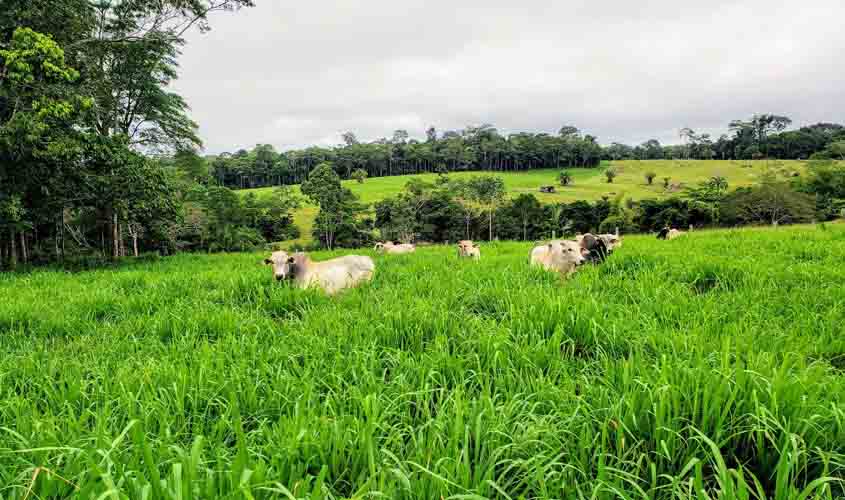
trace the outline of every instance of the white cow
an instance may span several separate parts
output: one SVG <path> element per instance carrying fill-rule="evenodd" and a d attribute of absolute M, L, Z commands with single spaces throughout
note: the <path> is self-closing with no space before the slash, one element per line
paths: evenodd
<path fill-rule="evenodd" d="M 312 261 L 309 256 L 302 252 L 291 255 L 283 251 L 272 252 L 271 258 L 265 259 L 265 264 L 272 265 L 275 279 L 279 281 L 289 279 L 299 288 L 320 287 L 327 295 L 333 295 L 343 290 L 371 280 L 376 266 L 370 257 L 351 255 L 320 262 Z"/>
<path fill-rule="evenodd" d="M 470 240 L 463 240 L 458 242 L 458 257 L 469 258 L 476 260 L 480 260 L 481 254 L 479 246 L 475 244 Z"/>
<path fill-rule="evenodd" d="M 404 254 L 411 253 L 415 252 L 416 248 L 413 244 L 395 244 L 391 242 L 380 242 L 375 244 L 374 250 L 381 253 L 394 254 Z"/>
<path fill-rule="evenodd" d="M 675 229 L 671 229 L 668 233 L 666 239 L 671 240 L 677 238 L 686 234 L 686 232 Z"/>
<path fill-rule="evenodd" d="M 545 245 L 537 246 L 531 251 L 530 258 L 530 264 L 533 266 L 539 266 L 546 270 L 558 272 L 562 275 L 568 275 L 574 273 L 577 267 L 585 263 L 589 251 L 583 248 L 576 241 L 566 241 L 556 240 Z"/>

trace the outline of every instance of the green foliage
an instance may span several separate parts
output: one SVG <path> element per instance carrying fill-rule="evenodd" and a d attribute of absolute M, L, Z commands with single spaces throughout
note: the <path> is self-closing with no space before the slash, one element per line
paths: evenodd
<path fill-rule="evenodd" d="M 267 253 L 174 256 L 81 273 L 48 271 L 0 276 L 0 421 L 0 489 L 13 498 L 58 498 L 552 498 L 702 498 L 842 498 L 845 443 L 842 317 L 845 229 L 833 223 L 824 231 L 804 227 L 696 232 L 683 241 L 659 242 L 651 236 L 632 236 L 601 266 L 586 266 L 567 282 L 527 266 L 532 242 L 484 244 L 480 263 L 459 262 L 452 246 L 422 248 L 407 258 L 378 258 L 374 282 L 333 299 L 273 282 L 262 261 Z M 312 257 L 321 261 L 339 254 L 319 251 Z"/>
<path fill-rule="evenodd" d="M 36 32 L 28 28 L 17 28 L 14 33 L 8 49 L 0 49 L 0 56 L 3 60 L 4 68 L 2 75 L 4 85 L 15 87 L 31 88 L 35 85 L 44 82 L 64 82 L 71 83 L 79 77 L 79 73 L 66 65 L 64 52 L 60 46 L 54 42 L 50 36 Z"/>
<path fill-rule="evenodd" d="M 301 187 L 301 191 L 313 202 L 319 205 L 320 209 L 315 221 L 313 232 L 322 247 L 331 249 L 337 246 L 346 247 L 365 246 L 373 237 L 362 228 L 358 216 L 363 212 L 364 208 L 358 201 L 357 197 L 347 188 L 342 187 L 340 178 L 329 163 L 322 163 L 315 168 Z"/>
<path fill-rule="evenodd" d="M 308 179 L 302 184 L 301 189 L 302 193 L 306 196 L 314 203 L 322 208 L 328 208 L 332 207 L 338 203 L 342 196 L 343 190 L 341 184 L 339 175 L 334 171 L 331 164 L 327 163 L 322 163 L 309 173 Z"/>
<path fill-rule="evenodd" d="M 618 172 L 616 168 L 612 167 L 610 167 L 605 170 L 604 174 L 607 180 L 607 183 L 612 183 L 614 179 L 618 176 Z"/>
<path fill-rule="evenodd" d="M 209 13 L 251 5 L 251 0 L 186 0 L 94 2 L 83 0 L 6 0 L 0 10 L 0 199 L 21 199 L 21 219 L 0 238 L 0 263 L 33 257 L 40 261 L 64 259 L 66 248 L 86 255 L 94 251 L 117 258 L 127 254 L 126 245 L 130 240 L 135 254 L 152 249 L 168 252 L 177 249 L 183 224 L 180 197 L 195 190 L 194 182 L 208 182 L 203 160 L 185 155 L 200 145 L 195 123 L 188 118 L 186 101 L 170 90 L 177 75 L 176 59 L 185 41 L 182 36 L 192 27 L 206 28 Z M 181 179 L 162 169 L 163 162 L 151 163 L 137 152 L 178 152 L 174 161 L 181 169 Z"/>
<path fill-rule="evenodd" d="M 609 205 L 608 215 L 601 223 L 598 228 L 600 233 L 613 233 L 617 231 L 624 233 L 634 232 L 638 229 L 634 223 L 634 211 L 627 207 L 623 200 L 623 195 L 618 195 Z"/>
<path fill-rule="evenodd" d="M 729 185 L 727 179 L 721 176 L 715 176 L 699 186 L 687 189 L 687 194 L 692 198 L 700 201 L 711 202 L 717 202 L 724 198 L 728 191 Z"/>
<path fill-rule="evenodd" d="M 368 176 L 366 170 L 361 169 L 357 169 L 352 172 L 351 178 L 355 179 L 359 184 L 365 183 L 364 182 Z"/>
<path fill-rule="evenodd" d="M 657 175 L 654 171 L 648 170 L 644 175 L 645 178 L 648 185 L 652 185 L 653 184 L 653 180 L 657 177 Z"/>
<path fill-rule="evenodd" d="M 259 198 L 255 196 L 241 197 L 230 189 L 220 186 L 211 186 L 201 195 L 200 203 L 203 213 L 194 215 L 195 233 L 190 235 L 186 243 L 192 248 L 213 251 L 243 251 L 262 246 L 267 243 L 296 238 L 300 235 L 298 228 L 293 224 L 291 212 L 299 206 L 299 200 L 289 189 L 279 188 L 269 196 Z"/>
<path fill-rule="evenodd" d="M 501 211 L 499 227 L 499 236 L 506 239 L 517 239 L 525 241 L 537 240 L 543 237 L 543 223 L 545 216 L 545 211 L 543 206 L 534 194 L 524 193 L 515 198 L 508 204 L 503 207 Z"/>
<path fill-rule="evenodd" d="M 759 186 L 739 189 L 726 198 L 722 206 L 722 212 L 726 220 L 746 224 L 756 224 L 765 223 L 774 225 L 790 223 L 808 222 L 816 217 L 816 205 L 814 196 L 796 191 L 786 183 L 780 182 L 766 182 Z"/>
<path fill-rule="evenodd" d="M 845 160 L 845 139 L 832 143 L 827 146 L 826 150 L 834 157 L 840 160 Z"/>
<path fill-rule="evenodd" d="M 568 186 L 572 181 L 572 176 L 569 172 L 564 170 L 559 173 L 558 178 L 559 184 L 562 186 Z"/>

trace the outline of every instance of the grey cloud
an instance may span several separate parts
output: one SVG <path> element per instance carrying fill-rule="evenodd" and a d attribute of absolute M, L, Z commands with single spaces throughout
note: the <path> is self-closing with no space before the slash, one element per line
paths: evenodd
<path fill-rule="evenodd" d="M 761 112 L 788 114 L 798 123 L 845 120 L 845 34 L 840 25 L 845 9 L 841 0 L 774 3 L 766 0 L 692 2 L 540 1 L 330 1 L 258 0 L 257 8 L 214 16 L 212 32 L 192 35 L 181 59 L 182 76 L 174 87 L 188 99 L 210 153 L 267 143 L 283 148 L 340 142 L 340 133 L 352 129 L 363 141 L 390 135 L 395 128 L 404 128 L 418 138 L 430 124 L 442 131 L 490 121 L 504 131 L 555 131 L 563 124 L 574 124 L 603 141 L 641 142 L 654 136 L 664 142 L 677 142 L 677 130 L 685 126 L 714 133 L 723 132 L 729 120 Z"/>

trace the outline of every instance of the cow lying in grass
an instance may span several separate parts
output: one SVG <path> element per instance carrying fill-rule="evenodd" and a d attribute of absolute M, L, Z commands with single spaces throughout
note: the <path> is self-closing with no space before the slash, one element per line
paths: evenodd
<path fill-rule="evenodd" d="M 375 244 L 374 250 L 380 253 L 395 254 L 404 254 L 411 253 L 415 252 L 416 248 L 413 244 L 395 244 L 392 242 L 380 242 Z"/>
<path fill-rule="evenodd" d="M 291 255 L 283 251 L 277 251 L 264 261 L 266 265 L 272 265 L 274 278 L 278 281 L 290 280 L 299 288 L 320 287 L 327 295 L 333 295 L 343 290 L 371 280 L 374 272 L 375 266 L 371 257 L 351 255 L 320 262 L 312 261 L 309 256 L 304 253 L 296 253 Z"/>
<path fill-rule="evenodd" d="M 475 260 L 480 260 L 481 254 L 479 246 L 475 244 L 470 240 L 463 240 L 458 243 L 458 258 L 471 258 Z"/>
<path fill-rule="evenodd" d="M 574 241 L 565 241 L 557 240 L 544 245 L 537 246 L 530 252 L 530 264 L 533 266 L 539 266 L 546 270 L 557 272 L 564 276 L 568 276 L 576 271 L 578 267 L 586 262 L 586 258 L 589 252 Z"/>
<path fill-rule="evenodd" d="M 657 239 L 666 240 L 671 240 L 686 234 L 685 232 L 672 228 L 671 230 L 669 227 L 665 227 L 657 234 Z"/>
<path fill-rule="evenodd" d="M 587 260 L 596 263 L 602 263 L 614 250 L 622 245 L 622 237 L 616 234 L 608 234 L 594 235 L 588 232 L 587 234 L 576 236 L 575 240 L 580 247 L 588 251 Z"/>

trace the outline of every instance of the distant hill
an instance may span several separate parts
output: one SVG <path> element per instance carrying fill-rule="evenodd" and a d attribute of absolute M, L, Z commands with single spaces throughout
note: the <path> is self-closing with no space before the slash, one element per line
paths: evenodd
<path fill-rule="evenodd" d="M 511 195 L 516 196 L 522 193 L 533 193 L 542 203 L 570 202 L 580 200 L 594 201 L 606 196 L 612 198 L 619 195 L 632 199 L 661 198 L 676 195 L 686 187 L 700 183 L 714 176 L 726 177 L 731 189 L 755 184 L 761 174 L 768 169 L 777 169 L 786 175 L 795 172 L 802 174 L 806 169 L 807 162 L 794 160 L 626 160 L 622 161 L 603 162 L 599 168 L 575 168 L 565 169 L 572 175 L 572 183 L 567 187 L 560 186 L 557 179 L 560 169 L 531 170 L 519 172 L 483 171 L 453 172 L 448 175 L 454 178 L 462 178 L 490 174 L 502 177 Z M 400 193 L 411 177 L 433 182 L 437 177 L 436 173 L 414 175 L 370 178 L 362 184 L 352 180 L 342 182 L 365 203 L 371 204 Z M 306 205 L 295 213 L 295 223 L 301 228 L 302 238 L 290 243 L 307 244 L 311 239 L 311 230 L 317 211 L 317 206 Z M 618 174 L 613 183 L 608 183 L 604 173 L 607 168 L 614 168 Z M 238 191 L 242 193 L 269 193 L 273 187 Z M 556 193 L 541 193 L 538 188 L 544 185 L 555 185 Z M 657 174 L 652 185 L 647 185 L 645 177 L 647 171 Z M 670 178 L 670 189 L 664 189 L 664 181 L 666 177 Z"/>

